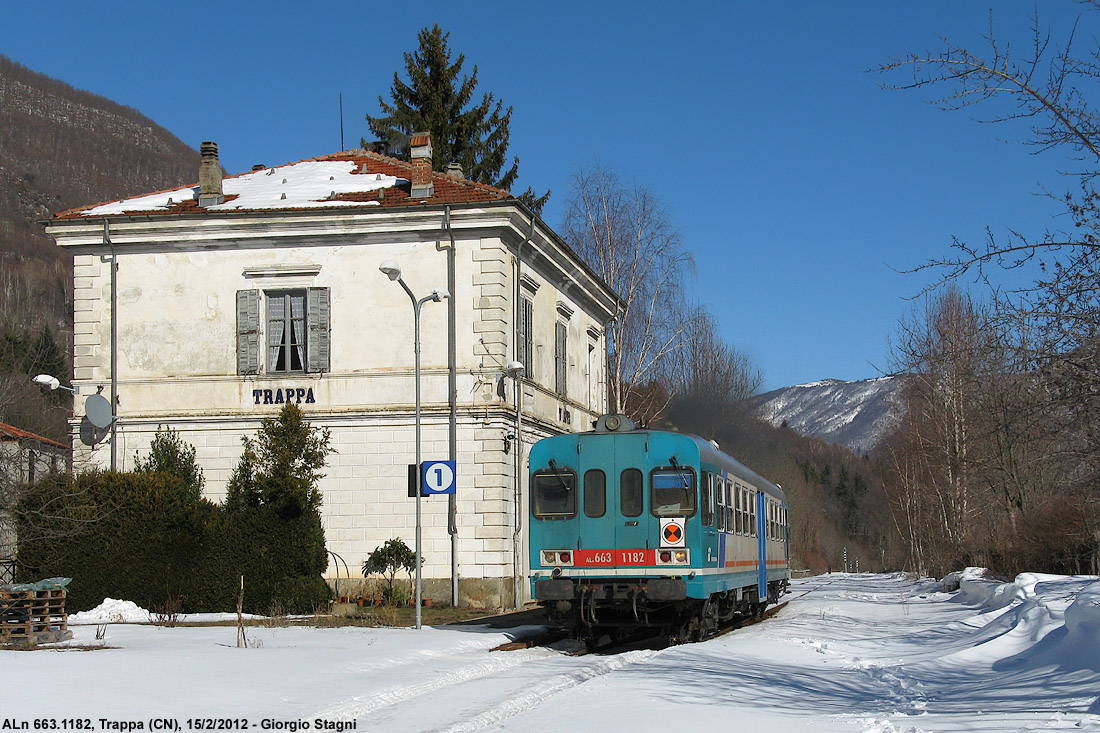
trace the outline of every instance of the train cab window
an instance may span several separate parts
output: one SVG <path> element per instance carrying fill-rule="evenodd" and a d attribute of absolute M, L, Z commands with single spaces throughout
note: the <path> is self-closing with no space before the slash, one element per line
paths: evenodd
<path fill-rule="evenodd" d="M 535 518 L 562 519 L 574 517 L 576 513 L 576 474 L 570 471 L 548 471 L 537 471 L 532 478 L 532 508 Z"/>
<path fill-rule="evenodd" d="M 606 477 L 604 471 L 593 469 L 585 472 L 583 486 L 583 503 L 585 516 L 594 518 L 603 516 L 606 512 Z"/>
<path fill-rule="evenodd" d="M 637 469 L 625 469 L 620 476 L 620 509 L 623 516 L 628 517 L 640 516 L 643 509 L 643 498 L 644 490 L 642 472 Z"/>
<path fill-rule="evenodd" d="M 658 517 L 686 517 L 694 515 L 696 508 L 696 477 L 693 469 L 682 467 L 651 471 L 651 512 Z"/>

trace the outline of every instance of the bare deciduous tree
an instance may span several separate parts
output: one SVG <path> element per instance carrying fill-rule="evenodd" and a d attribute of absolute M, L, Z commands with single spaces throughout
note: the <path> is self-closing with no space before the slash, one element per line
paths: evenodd
<path fill-rule="evenodd" d="M 676 425 L 708 437 L 715 436 L 734 420 L 743 419 L 748 408 L 746 401 L 757 392 L 762 382 L 762 375 L 746 356 L 724 342 L 717 332 L 717 325 L 712 315 L 700 307 L 689 320 L 688 326 L 682 334 L 682 348 L 667 362 L 666 378 L 675 397 L 669 409 L 669 418 Z"/>
<path fill-rule="evenodd" d="M 623 299 L 627 305 L 609 327 L 611 405 L 616 412 L 624 412 L 629 404 L 632 416 L 646 423 L 663 412 L 669 396 L 665 390 L 648 388 L 660 375 L 666 359 L 681 347 L 682 336 L 691 320 L 684 296 L 684 277 L 693 267 L 693 260 L 664 209 L 650 190 L 639 184 L 626 185 L 611 171 L 598 165 L 578 171 L 573 178 L 562 235 L 580 255 Z"/>
<path fill-rule="evenodd" d="M 1058 150 L 1077 163 L 1070 173 L 1080 190 L 1055 197 L 1065 205 L 1071 227 L 1034 236 L 1010 228 L 1004 236 L 989 235 L 981 245 L 954 240 L 953 253 L 916 268 L 939 271 L 941 283 L 969 274 L 988 284 L 995 308 L 988 324 L 1012 345 L 1000 360 L 1002 373 L 984 382 L 983 415 L 992 419 L 993 431 L 987 436 L 984 477 L 1008 509 L 1009 527 L 1016 532 L 1018 517 L 1036 502 L 1074 502 L 1088 521 L 1082 535 L 1092 532 L 1091 564 L 1100 565 L 1100 529 L 1093 520 L 1100 514 L 1100 369 L 1100 199 L 1094 183 L 1100 171 L 1100 110 L 1089 103 L 1100 79 L 1100 41 L 1089 29 L 1100 15 L 1085 11 L 1057 42 L 1036 13 L 1031 18 L 1030 41 L 1021 52 L 1003 40 L 1006 35 L 996 30 L 992 18 L 981 49 L 966 48 L 945 40 L 940 51 L 910 54 L 882 65 L 878 70 L 890 74 L 911 71 L 912 80 L 887 86 L 893 89 L 933 89 L 939 95 L 930 102 L 945 110 L 978 109 L 984 116 L 979 120 L 1018 130 L 1020 141 L 1043 151 Z M 1023 269 L 1032 281 L 1022 287 L 1003 287 L 997 274 L 1004 269 Z M 1082 4 L 1095 11 L 1100 4 L 1094 1 Z M 1058 561 L 1081 562 L 1077 556 Z"/>

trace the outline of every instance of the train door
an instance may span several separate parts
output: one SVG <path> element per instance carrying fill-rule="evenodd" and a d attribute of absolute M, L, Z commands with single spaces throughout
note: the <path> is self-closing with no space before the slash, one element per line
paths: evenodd
<path fill-rule="evenodd" d="M 758 597 L 762 603 L 767 600 L 767 529 L 766 494 L 761 491 L 756 493 L 756 524 L 759 555 L 758 572 Z"/>
<path fill-rule="evenodd" d="M 718 504 L 716 500 L 716 491 L 717 477 L 714 468 L 703 471 L 703 477 L 700 490 L 702 542 L 701 546 L 705 548 L 706 554 L 704 562 L 708 567 L 720 567 L 725 563 L 719 554 L 719 533 L 716 526 Z"/>
<path fill-rule="evenodd" d="M 651 514 L 646 510 L 647 450 L 649 435 L 642 433 L 635 435 L 619 435 L 615 441 L 614 476 L 608 476 L 609 485 L 614 485 L 615 491 L 609 493 L 608 512 L 616 517 L 614 524 L 615 540 L 614 547 L 622 549 L 646 549 L 657 546 L 658 542 L 651 518 Z"/>

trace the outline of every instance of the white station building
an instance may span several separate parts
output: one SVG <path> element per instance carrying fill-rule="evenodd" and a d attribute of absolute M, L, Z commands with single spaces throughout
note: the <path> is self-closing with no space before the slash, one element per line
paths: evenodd
<path fill-rule="evenodd" d="M 607 326 L 623 303 L 550 228 L 507 192 L 463 179 L 461 171 L 432 172 L 430 138 L 416 135 L 410 163 L 360 149 L 223 178 L 214 143 L 203 143 L 200 185 L 62 212 L 47 224 L 47 232 L 75 255 L 74 383 L 79 389 L 72 426 L 75 465 L 131 469 L 135 454 L 145 455 L 158 426 L 171 427 L 196 449 L 210 499 L 219 500 L 242 452 L 242 440 L 292 400 L 315 426 L 329 428 L 333 449 L 322 482 L 322 518 L 331 559 L 327 573 L 330 583 L 361 579 L 360 566 L 370 552 L 394 536 L 414 545 L 415 500 L 408 496 L 408 466 L 415 461 L 414 307 L 403 287 L 379 270 L 384 262 L 398 263 L 402 280 L 418 299 L 446 290 L 450 298 L 424 301 L 420 311 L 422 459 L 456 461 L 456 494 L 422 498 L 425 598 L 485 607 L 510 606 L 526 597 L 526 447 L 543 436 L 588 429 L 607 403 Z M 117 392 L 115 435 L 88 422 L 84 398 Z M 514 361 L 525 367 L 518 379 L 506 368 Z"/>

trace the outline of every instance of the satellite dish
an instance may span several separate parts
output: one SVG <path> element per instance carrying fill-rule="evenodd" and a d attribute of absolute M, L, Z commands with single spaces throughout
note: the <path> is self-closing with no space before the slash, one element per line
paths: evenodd
<path fill-rule="evenodd" d="M 100 428 L 93 425 L 86 415 L 81 420 L 79 428 L 79 437 L 82 443 L 92 448 L 105 439 L 110 432 L 108 428 Z"/>
<path fill-rule="evenodd" d="M 114 415 L 112 407 L 109 401 L 101 395 L 95 394 L 87 398 L 84 405 L 86 418 L 97 428 L 104 428 L 110 426 L 114 419 Z"/>

